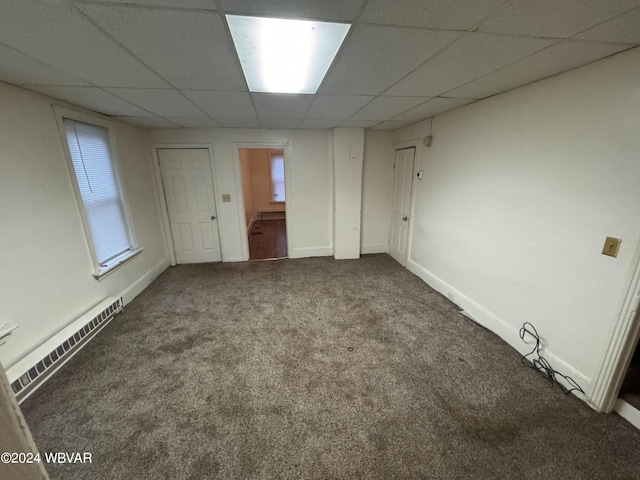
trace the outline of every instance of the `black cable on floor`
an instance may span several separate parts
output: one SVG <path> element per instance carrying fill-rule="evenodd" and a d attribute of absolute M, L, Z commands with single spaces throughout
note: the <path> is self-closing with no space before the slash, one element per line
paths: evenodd
<path fill-rule="evenodd" d="M 534 349 L 529 353 L 523 356 L 521 360 L 523 364 L 536 370 L 553 384 L 554 383 L 558 384 L 564 393 L 568 394 L 574 391 L 578 391 L 584 394 L 583 389 L 570 377 L 562 374 L 553 369 L 547 360 L 540 355 L 541 346 L 540 337 L 534 326 L 530 322 L 525 322 L 519 332 L 520 338 L 524 341 L 525 334 L 531 335 L 536 341 Z M 567 388 L 558 380 L 558 376 L 565 380 L 572 388 Z M 532 355 L 537 355 L 537 358 L 527 358 Z"/>

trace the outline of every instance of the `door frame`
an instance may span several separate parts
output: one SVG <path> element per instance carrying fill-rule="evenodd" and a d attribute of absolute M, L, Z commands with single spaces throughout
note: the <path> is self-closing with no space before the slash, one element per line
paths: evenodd
<path fill-rule="evenodd" d="M 241 245 L 242 249 L 243 261 L 249 261 L 250 257 L 245 217 L 244 192 L 242 182 L 242 175 L 239 151 L 245 149 L 282 150 L 284 157 L 285 181 L 285 208 L 286 212 L 285 219 L 287 242 L 287 256 L 291 259 L 293 240 L 292 230 L 291 207 L 293 204 L 293 197 L 291 185 L 291 165 L 290 161 L 291 155 L 289 142 L 233 142 L 232 144 L 234 163 L 234 170 L 237 196 L 238 218 L 242 220 L 239 224 L 243 241 Z"/>
<path fill-rule="evenodd" d="M 217 205 L 218 201 L 217 197 L 218 188 L 213 159 L 213 145 L 200 143 L 196 144 L 165 144 L 156 143 L 151 144 L 153 169 L 154 173 L 158 208 L 164 231 L 164 244 L 171 266 L 176 266 L 175 246 L 171 230 L 165 191 L 159 161 L 158 149 L 207 149 L 209 158 L 209 166 L 212 174 L 212 178 L 214 195 L 214 204 L 216 212 L 216 216 L 220 219 L 220 210 Z M 218 221 L 218 234 L 222 260 L 224 263 L 224 249 L 222 243 L 223 236 L 220 233 L 220 228 L 221 222 Z"/>
<path fill-rule="evenodd" d="M 419 155 L 419 138 L 398 143 L 393 145 L 393 161 L 395 164 L 395 156 L 397 151 L 410 148 L 414 148 L 414 157 L 411 187 L 408 228 L 407 250 L 406 251 L 405 264 L 402 268 L 406 268 L 410 258 L 412 249 L 413 225 L 413 213 L 415 210 L 415 179 Z M 391 176 L 391 191 L 392 195 L 390 204 L 389 205 L 389 223 L 387 237 L 387 254 L 389 254 L 391 233 L 391 218 L 393 203 L 393 193 L 395 174 L 394 172 Z"/>
<path fill-rule="evenodd" d="M 640 240 L 636 246 L 631 267 L 627 275 L 626 288 L 622 297 L 616 321 L 611 332 L 611 339 L 599 362 L 601 366 L 595 382 L 590 402 L 595 409 L 601 412 L 609 413 L 613 410 L 633 354 L 640 339 Z"/>

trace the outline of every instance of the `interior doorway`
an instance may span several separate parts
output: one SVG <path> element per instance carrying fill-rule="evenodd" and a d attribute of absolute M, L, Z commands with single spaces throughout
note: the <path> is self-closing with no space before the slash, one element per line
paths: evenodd
<path fill-rule="evenodd" d="M 212 169 L 209 150 L 205 148 L 158 148 L 157 152 L 161 175 L 176 263 L 180 264 L 191 263 L 218 262 L 222 260 L 218 227 Z"/>
<path fill-rule="evenodd" d="M 406 264 L 408 247 L 410 210 L 411 204 L 411 196 L 413 181 L 413 173 L 415 157 L 415 147 L 400 149 L 395 151 L 393 190 L 389 246 L 389 254 L 404 267 Z"/>
<path fill-rule="evenodd" d="M 640 342 L 636 340 L 635 348 L 632 352 L 628 367 L 625 372 L 615 405 L 614 410 L 635 426 L 640 429 Z M 640 318 L 640 314 L 636 313 L 634 320 L 636 327 Z M 635 337 L 638 337 L 636 332 Z"/>
<path fill-rule="evenodd" d="M 638 410 L 640 410 L 640 343 L 636 345 L 634 354 L 632 356 L 629 367 L 627 370 L 619 395 L 620 398 L 624 400 Z"/>
<path fill-rule="evenodd" d="M 246 223 L 250 260 L 262 260 L 287 258 L 288 247 L 286 223 L 286 202 L 284 149 L 256 149 L 240 148 L 239 154 Z"/>

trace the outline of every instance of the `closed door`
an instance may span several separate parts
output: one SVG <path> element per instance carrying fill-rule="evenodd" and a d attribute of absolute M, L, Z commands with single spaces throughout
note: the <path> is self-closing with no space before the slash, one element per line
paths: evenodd
<path fill-rule="evenodd" d="M 404 266 L 406 265 L 409 227 L 411 197 L 415 152 L 415 148 L 396 150 L 394 162 L 394 176 L 392 206 L 390 239 L 389 244 L 389 252 L 391 256 Z"/>
<path fill-rule="evenodd" d="M 158 149 L 158 154 L 176 259 L 177 264 L 213 262 L 221 261 L 221 254 L 213 185 L 213 179 L 208 149 Z"/>

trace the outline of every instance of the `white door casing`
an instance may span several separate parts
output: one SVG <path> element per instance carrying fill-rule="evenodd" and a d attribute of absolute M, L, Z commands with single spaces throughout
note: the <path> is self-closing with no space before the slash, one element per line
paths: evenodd
<path fill-rule="evenodd" d="M 411 200 L 411 195 L 413 180 L 413 173 L 415 157 L 415 147 L 396 150 L 394 162 L 394 175 L 389 247 L 389 254 L 402 265 L 406 266 L 409 229 Z"/>
<path fill-rule="evenodd" d="M 177 264 L 194 263 L 217 262 L 222 260 L 220 245 L 212 173 L 208 148 L 158 148 L 157 152 L 167 206 L 170 227 Z"/>

